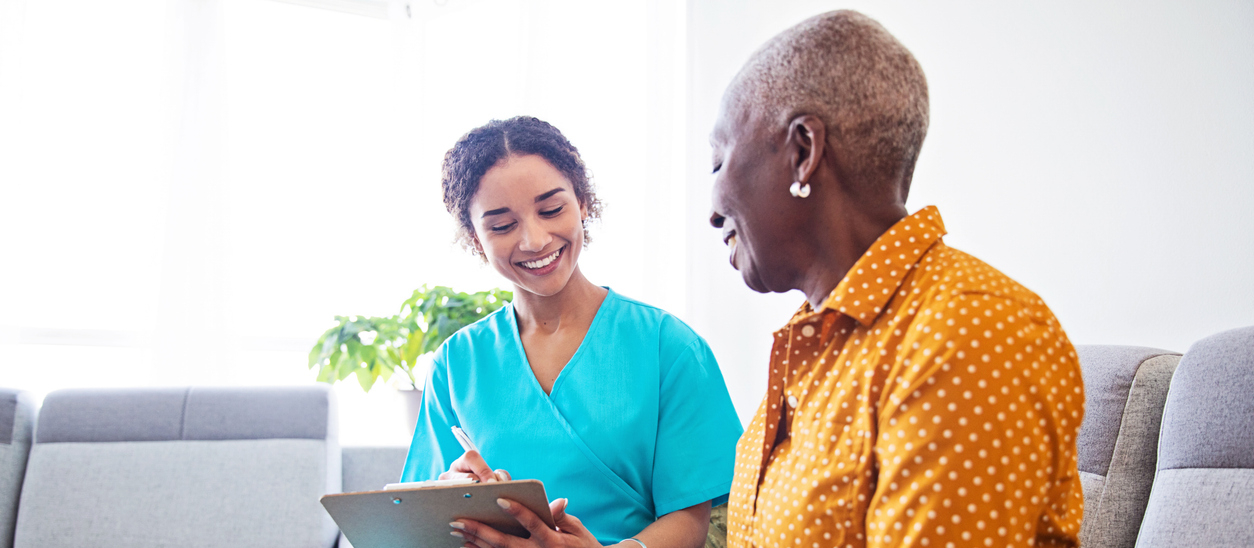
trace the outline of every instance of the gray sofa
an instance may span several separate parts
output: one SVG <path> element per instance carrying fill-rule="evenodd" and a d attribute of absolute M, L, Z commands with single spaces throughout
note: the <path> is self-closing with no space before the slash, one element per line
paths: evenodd
<path fill-rule="evenodd" d="M 23 481 L 32 439 L 36 408 L 30 395 L 16 390 L 0 388 L 0 548 L 9 548 L 12 542 L 18 509 L 19 496 Z"/>
<path fill-rule="evenodd" d="M 325 386 L 295 388 L 68 390 L 50 393 L 39 410 L 22 392 L 0 389 L 0 548 L 212 546 L 329 548 L 337 544 L 337 531 L 317 501 L 323 493 L 375 490 L 399 476 L 406 448 L 339 447 L 334 396 Z M 1254 397 L 1254 327 L 1224 332 L 1199 341 L 1183 355 L 1146 347 L 1078 346 L 1086 390 L 1086 414 L 1078 441 L 1085 510 L 1081 539 L 1084 547 L 1254 546 Z"/>
<path fill-rule="evenodd" d="M 1180 354 L 1151 348 L 1111 346 L 1079 346 L 1077 350 L 1081 362 L 1086 394 L 1085 417 L 1077 440 L 1079 467 L 1085 502 L 1080 540 L 1081 546 L 1114 547 L 1131 547 L 1135 545 L 1141 521 L 1150 493 L 1155 470 L 1159 428 L 1170 381 L 1180 359 Z"/>
<path fill-rule="evenodd" d="M 319 496 L 343 490 L 370 490 L 398 478 L 406 448 L 340 448 L 334 394 L 325 386 L 280 388 L 198 388 L 110 390 L 66 390 L 49 393 L 37 413 L 28 396 L 11 390 L 0 392 L 0 436 L 10 441 L 0 452 L 0 548 L 47 548 L 115 545 L 133 547 L 334 547 L 339 533 L 319 503 Z"/>
<path fill-rule="evenodd" d="M 1078 346 L 1086 393 L 1086 413 L 1078 441 L 1079 463 L 1085 503 L 1080 546 L 1098 548 L 1130 547 L 1151 548 L 1175 546 L 1254 547 L 1254 396 L 1254 326 L 1220 333 L 1197 342 L 1183 355 L 1145 347 Z"/>

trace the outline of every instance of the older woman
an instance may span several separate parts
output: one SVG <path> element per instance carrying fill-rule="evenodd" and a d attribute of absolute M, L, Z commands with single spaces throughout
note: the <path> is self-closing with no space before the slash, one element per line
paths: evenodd
<path fill-rule="evenodd" d="M 1075 546 L 1082 512 L 1082 495 L 1077 468 L 1076 435 L 1082 419 L 1084 398 L 1076 353 L 1055 317 L 1039 297 L 980 260 L 944 244 L 945 227 L 935 206 L 907 215 L 905 202 L 928 123 L 927 87 L 922 70 L 909 51 L 876 22 L 855 12 L 839 11 L 812 17 L 776 36 L 755 53 L 726 90 L 712 138 L 715 178 L 712 222 L 730 248 L 730 260 L 748 286 L 759 292 L 801 290 L 807 300 L 775 337 L 766 398 L 738 445 L 736 477 L 729 502 L 729 546 Z"/>
<path fill-rule="evenodd" d="M 467 548 L 591 547 L 624 542 L 631 548 L 696 548 L 706 541 L 711 504 L 721 504 L 730 489 L 735 442 L 742 431 L 715 359 L 705 341 L 673 315 L 589 282 L 578 263 L 588 238 L 585 225 L 601 208 L 577 150 L 554 126 L 528 116 L 488 123 L 467 133 L 446 154 L 443 167 L 444 202 L 458 224 L 460 240 L 514 286 L 514 302 L 454 334 L 437 350 L 403 477 L 404 482 L 464 476 L 492 482 L 497 476 L 541 479 L 549 495 L 559 497 L 551 506 L 559 531 L 550 530 L 523 506 L 503 501 L 503 506 L 532 532 L 530 538 L 513 537 L 471 520 L 452 522 L 450 533 L 465 539 Z M 449 428 L 462 427 L 483 452 L 463 452 Z"/>

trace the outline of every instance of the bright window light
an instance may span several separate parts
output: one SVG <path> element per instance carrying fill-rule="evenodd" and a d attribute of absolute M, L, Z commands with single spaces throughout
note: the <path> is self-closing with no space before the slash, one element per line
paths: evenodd
<path fill-rule="evenodd" d="M 0 9 L 0 29 L 21 31 L 0 45 L 0 233 L 22 235 L 0 242 L 0 371 L 4 384 L 41 393 L 69 386 L 268 385 L 312 382 L 305 353 L 337 314 L 391 315 L 413 289 L 425 283 L 478 291 L 507 283 L 453 243 L 453 226 L 440 198 L 439 165 L 444 153 L 462 133 L 491 119 L 531 114 L 554 123 L 579 147 L 608 209 L 581 264 L 592 281 L 682 314 L 683 238 L 664 238 L 680 221 L 684 192 L 672 188 L 666 161 L 682 162 L 682 104 L 673 52 L 662 69 L 649 62 L 649 40 L 661 29 L 683 28 L 641 4 L 574 1 L 472 0 L 404 3 L 345 0 L 339 4 L 392 6 L 385 17 L 366 17 L 309 3 L 247 0 L 159 0 L 119 3 L 67 0 L 25 3 L 17 18 Z M 345 443 L 404 442 L 399 404 L 378 388 L 366 396 L 352 381 L 340 389 Z M 645 103 L 662 96 L 673 109 L 651 117 Z"/>

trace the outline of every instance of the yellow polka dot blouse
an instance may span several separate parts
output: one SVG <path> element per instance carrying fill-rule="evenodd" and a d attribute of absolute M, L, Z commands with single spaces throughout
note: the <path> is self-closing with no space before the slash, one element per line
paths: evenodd
<path fill-rule="evenodd" d="M 1077 546 L 1083 502 L 1077 467 L 1076 436 L 1083 417 L 1084 396 L 1076 352 L 1052 313 L 1039 297 L 986 264 L 941 242 L 945 229 L 937 208 L 928 207 L 900 221 L 874 243 L 816 312 L 806 303 L 774 338 L 767 395 L 737 447 L 735 476 L 729 503 L 728 545 L 733 547 L 810 548 L 881 546 Z"/>

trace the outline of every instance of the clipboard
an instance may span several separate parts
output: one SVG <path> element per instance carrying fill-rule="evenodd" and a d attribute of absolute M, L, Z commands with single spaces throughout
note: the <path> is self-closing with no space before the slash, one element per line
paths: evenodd
<path fill-rule="evenodd" d="M 496 503 L 497 498 L 505 498 L 522 504 L 536 514 L 551 528 L 555 528 L 542 482 L 535 480 L 481 483 L 325 495 L 319 500 L 354 548 L 385 548 L 408 547 L 437 548 L 461 548 L 465 541 L 451 535 L 449 523 L 460 518 L 472 519 L 506 533 L 526 538 L 530 535 L 516 520 Z"/>

